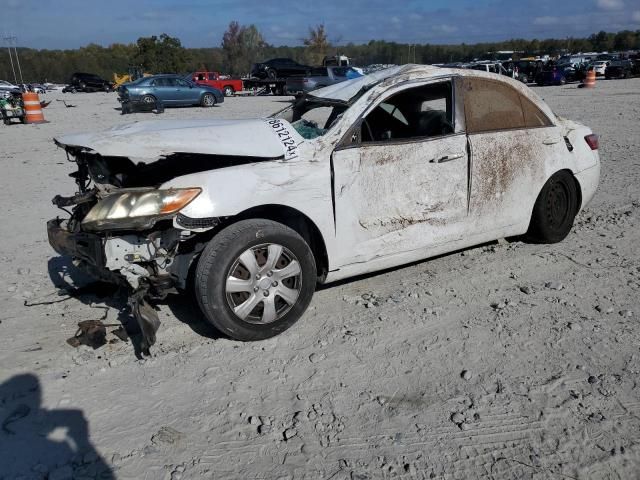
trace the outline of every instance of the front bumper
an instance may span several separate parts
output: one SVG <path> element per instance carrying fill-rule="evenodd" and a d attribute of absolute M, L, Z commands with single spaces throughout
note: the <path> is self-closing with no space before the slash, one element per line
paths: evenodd
<path fill-rule="evenodd" d="M 156 311 L 149 303 L 150 293 L 156 292 L 164 287 L 171 288 L 171 283 L 166 281 L 164 285 L 153 284 L 154 279 L 138 274 L 140 278 L 135 289 L 123 270 L 117 271 L 108 269 L 109 258 L 107 258 L 105 247 L 107 240 L 97 235 L 84 232 L 70 232 L 67 227 L 67 221 L 57 218 L 47 221 L 47 232 L 49 243 L 58 254 L 81 260 L 82 265 L 87 273 L 103 281 L 116 284 L 121 286 L 129 291 L 129 304 L 140 328 L 142 339 L 139 346 L 143 353 L 149 354 L 149 348 L 156 342 L 156 333 L 160 325 Z"/>
<path fill-rule="evenodd" d="M 97 235 L 83 232 L 71 233 L 66 227 L 66 221 L 58 218 L 47 221 L 47 231 L 49 243 L 58 254 L 70 256 L 80 259 L 98 268 L 104 268 L 106 263 L 102 238 Z"/>

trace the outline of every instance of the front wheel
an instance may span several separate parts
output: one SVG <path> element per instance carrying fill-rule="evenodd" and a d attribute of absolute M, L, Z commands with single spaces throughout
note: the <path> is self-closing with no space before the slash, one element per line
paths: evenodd
<path fill-rule="evenodd" d="M 223 90 L 224 96 L 228 97 L 233 95 L 235 93 L 233 87 L 229 86 L 225 86 Z"/>
<path fill-rule="evenodd" d="M 237 222 L 218 233 L 205 248 L 198 262 L 195 279 L 195 291 L 198 302 L 207 320 L 217 329 L 235 339 L 243 341 L 261 340 L 277 335 L 292 326 L 306 310 L 314 293 L 317 276 L 315 260 L 309 246 L 299 234 L 285 225 L 265 219 L 251 219 Z"/>
<path fill-rule="evenodd" d="M 156 103 L 156 99 L 154 96 L 150 95 L 145 95 L 141 98 L 140 102 L 146 105 L 152 105 Z"/>
<path fill-rule="evenodd" d="M 534 205 L 531 221 L 527 235 L 528 239 L 537 243 L 556 243 L 565 239 L 572 227 L 574 219 L 579 207 L 576 181 L 571 173 L 567 171 L 560 171 L 552 176 L 543 187 Z"/>
<path fill-rule="evenodd" d="M 201 101 L 201 106 L 204 107 L 211 107 L 215 105 L 216 101 L 214 95 L 210 93 L 206 93 L 202 96 Z"/>

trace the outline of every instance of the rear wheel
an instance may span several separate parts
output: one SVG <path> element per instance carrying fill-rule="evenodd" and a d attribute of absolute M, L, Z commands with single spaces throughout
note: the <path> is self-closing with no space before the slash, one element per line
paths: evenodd
<path fill-rule="evenodd" d="M 211 107 L 215 105 L 216 101 L 214 95 L 210 93 L 205 93 L 202 95 L 201 102 L 201 106 L 204 107 Z"/>
<path fill-rule="evenodd" d="M 235 92 L 232 86 L 225 86 L 223 90 L 224 95 L 227 97 L 232 96 Z"/>
<path fill-rule="evenodd" d="M 535 203 L 527 236 L 531 240 L 537 243 L 556 243 L 565 239 L 572 227 L 575 216 L 579 208 L 577 186 L 573 175 L 567 171 L 560 171 L 553 175 L 543 187 Z"/>
<path fill-rule="evenodd" d="M 237 340 L 248 341 L 265 339 L 279 334 L 294 324 L 304 313 L 314 293 L 317 275 L 314 257 L 307 243 L 298 233 L 283 224 L 263 219 L 251 219 L 238 222 L 224 229 L 213 238 L 202 253 L 196 269 L 195 286 L 197 300 L 208 321 L 222 332 Z"/>

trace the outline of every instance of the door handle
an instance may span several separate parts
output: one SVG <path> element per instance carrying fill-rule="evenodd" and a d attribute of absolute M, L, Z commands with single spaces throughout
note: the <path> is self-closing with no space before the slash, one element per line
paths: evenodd
<path fill-rule="evenodd" d="M 430 160 L 429 162 L 432 163 L 442 163 L 462 158 L 466 155 L 462 154 L 450 154 L 439 158 L 435 158 Z"/>
<path fill-rule="evenodd" d="M 560 139 L 550 137 L 545 139 L 544 138 L 543 143 L 545 145 L 551 145 L 556 144 L 560 142 Z"/>

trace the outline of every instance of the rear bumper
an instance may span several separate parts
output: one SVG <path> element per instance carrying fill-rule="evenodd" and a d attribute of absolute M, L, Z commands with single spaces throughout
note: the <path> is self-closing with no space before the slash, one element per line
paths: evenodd
<path fill-rule="evenodd" d="M 58 254 L 70 256 L 83 260 L 96 267 L 104 268 L 106 263 L 105 258 L 104 247 L 102 238 L 97 235 L 82 232 L 74 233 L 68 231 L 66 227 L 66 221 L 57 218 L 47 221 L 47 231 L 49 243 Z"/>
<path fill-rule="evenodd" d="M 598 161 L 595 165 L 579 172 L 574 175 L 580 185 L 582 196 L 582 204 L 580 207 L 580 211 L 591 202 L 597 190 L 600 176 L 600 162 Z"/>

